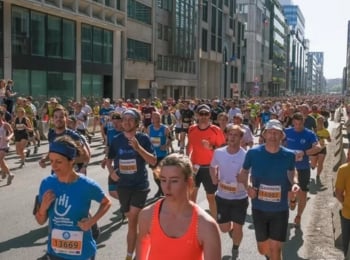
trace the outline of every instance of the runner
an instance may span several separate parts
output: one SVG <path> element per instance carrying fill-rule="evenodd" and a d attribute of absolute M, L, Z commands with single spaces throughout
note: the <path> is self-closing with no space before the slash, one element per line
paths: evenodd
<path fill-rule="evenodd" d="M 347 162 L 342 165 L 338 168 L 335 186 L 335 195 L 338 200 L 342 205 L 342 209 L 340 213 L 341 220 L 342 242 L 343 247 L 344 257 L 347 257 L 350 239 L 350 174 L 349 176 L 350 170 L 350 149 L 348 149 L 347 156 Z"/>
<path fill-rule="evenodd" d="M 16 154 L 19 155 L 20 159 L 20 167 L 23 167 L 25 164 L 25 160 L 30 154 L 30 149 L 25 150 L 28 143 L 28 131 L 33 131 L 32 126 L 30 120 L 26 117 L 24 108 L 22 107 L 18 107 L 17 110 L 16 117 L 14 120 L 13 126 L 15 142 L 16 150 Z"/>
<path fill-rule="evenodd" d="M 193 124 L 194 120 L 194 113 L 189 107 L 189 101 L 184 101 L 183 104 L 183 109 L 180 110 L 181 118 L 181 124 L 182 122 L 180 137 L 180 150 L 179 152 L 183 154 L 185 151 L 185 147 L 186 135 L 188 135 L 188 132 L 191 125 Z"/>
<path fill-rule="evenodd" d="M 9 151 L 10 145 L 10 141 L 14 134 L 13 130 L 10 124 L 5 121 L 4 118 L 5 112 L 2 110 L 0 110 L 0 163 L 2 179 L 5 179 L 7 175 L 7 185 L 11 184 L 14 177 L 15 176 L 11 173 L 9 168 L 5 160 L 5 156 Z"/>
<path fill-rule="evenodd" d="M 221 245 L 218 227 L 214 220 L 203 210 L 189 199 L 190 190 L 193 185 L 192 170 L 192 165 L 189 159 L 182 155 L 174 153 L 166 157 L 160 164 L 160 176 L 162 189 L 165 195 L 165 198 L 150 206 L 142 210 L 139 216 L 139 230 L 136 259 L 141 260 L 163 259 L 172 260 L 200 260 L 204 259 L 217 260 L 221 260 Z"/>
<path fill-rule="evenodd" d="M 210 123 L 210 109 L 208 105 L 201 104 L 197 108 L 198 123 L 190 127 L 188 133 L 188 154 L 195 168 L 197 168 L 197 172 L 195 178 L 195 187 L 191 195 L 191 200 L 196 202 L 198 190 L 201 184 L 203 184 L 208 202 L 211 215 L 215 218 L 217 214 L 216 212 L 215 193 L 217 189 L 217 185 L 214 185 L 210 177 L 209 168 L 212 157 L 215 149 L 222 146 L 225 142 L 225 138 L 223 133 L 219 127 Z"/>
<path fill-rule="evenodd" d="M 296 151 L 296 168 L 298 172 L 298 182 L 300 185 L 300 190 L 297 196 L 298 206 L 297 216 L 295 218 L 294 222 L 296 227 L 300 227 L 301 217 L 303 212 L 305 208 L 307 200 L 307 192 L 309 189 L 310 176 L 311 172 L 310 167 L 309 156 L 317 153 L 321 151 L 321 148 L 314 132 L 304 127 L 305 118 L 304 118 L 303 114 L 297 112 L 293 116 L 293 127 L 285 129 L 285 133 L 286 137 L 285 142 L 285 146 L 290 149 Z M 292 198 L 292 204 L 294 203 Z"/>
<path fill-rule="evenodd" d="M 171 139 L 169 139 L 170 133 L 170 129 L 165 125 L 161 123 L 161 116 L 159 112 L 152 112 L 152 124 L 148 128 L 146 132 L 150 138 L 155 151 L 156 152 L 157 162 L 155 165 L 150 165 L 151 169 L 153 170 L 153 174 L 154 180 L 158 186 L 158 190 L 154 196 L 156 198 L 162 196 L 163 194 L 161 189 L 159 176 L 158 171 L 158 165 L 162 159 L 168 155 L 168 146 L 170 145 Z"/>
<path fill-rule="evenodd" d="M 146 201 L 147 195 L 149 191 L 149 184 L 146 164 L 156 165 L 156 158 L 150 138 L 145 134 L 137 132 L 138 127 L 141 120 L 140 114 L 135 109 L 127 109 L 122 116 L 122 122 L 123 132 L 114 138 L 110 147 L 108 154 L 107 166 L 110 176 L 114 181 L 118 181 L 118 189 L 117 189 L 122 211 L 128 219 L 127 246 L 127 253 L 126 260 L 132 260 L 136 244 L 137 232 L 137 221 L 139 213 L 144 206 Z"/>
<path fill-rule="evenodd" d="M 319 180 L 322 171 L 324 162 L 327 152 L 327 142 L 331 142 L 331 138 L 330 133 L 325 126 L 324 122 L 324 118 L 325 117 L 321 116 L 317 118 L 317 123 L 316 134 L 319 141 L 319 143 L 321 147 L 321 151 L 318 153 L 314 155 L 310 156 L 311 163 L 311 167 L 313 170 L 316 166 L 317 168 L 317 174 L 316 176 Z"/>
<path fill-rule="evenodd" d="M 248 204 L 248 199 L 247 192 L 243 184 L 237 182 L 237 177 L 242 167 L 246 152 L 240 145 L 244 133 L 244 129 L 237 125 L 230 124 L 225 130 L 227 145 L 221 148 L 217 148 L 214 153 L 210 166 L 210 172 L 213 184 L 218 185 L 218 189 L 216 193 L 217 217 L 217 221 L 222 232 L 228 232 L 233 241 L 232 252 L 232 259 L 238 259 L 239 247 L 243 237 L 243 225 L 245 221 Z"/>
<path fill-rule="evenodd" d="M 75 259 L 94 260 L 97 248 L 91 229 L 103 215 L 107 212 L 111 205 L 110 200 L 96 182 L 83 175 L 80 174 L 73 169 L 74 161 L 77 153 L 81 151 L 76 142 L 67 136 L 63 136 L 50 143 L 49 155 L 51 166 L 55 174 L 47 177 L 41 182 L 39 191 L 38 208 L 35 213 L 36 222 L 43 226 L 49 218 L 49 234 L 47 246 L 47 254 L 45 259 Z M 97 201 L 100 205 L 94 216 L 89 216 L 90 205 L 92 201 Z"/>
<path fill-rule="evenodd" d="M 286 239 L 287 235 L 289 211 L 288 204 L 288 193 L 290 190 L 294 193 L 299 190 L 297 175 L 295 169 L 295 156 L 293 152 L 281 146 L 281 142 L 285 138 L 282 125 L 278 120 L 273 119 L 267 122 L 265 129 L 263 133 L 265 144 L 260 145 L 248 150 L 243 165 L 242 169 L 238 177 L 238 181 L 244 184 L 248 189 L 248 194 L 251 199 L 253 220 L 258 249 L 259 253 L 266 256 L 266 259 L 277 260 L 282 260 L 282 246 Z M 248 179 L 249 171 L 251 175 L 250 180 Z"/>

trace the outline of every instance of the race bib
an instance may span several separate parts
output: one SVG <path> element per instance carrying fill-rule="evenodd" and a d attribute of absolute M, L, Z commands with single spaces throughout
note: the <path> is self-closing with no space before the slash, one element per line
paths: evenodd
<path fill-rule="evenodd" d="M 151 143 L 152 143 L 154 147 L 160 147 L 161 143 L 161 138 L 159 137 L 151 137 L 150 140 L 151 138 Z"/>
<path fill-rule="evenodd" d="M 120 159 L 119 162 L 119 169 L 121 174 L 133 174 L 137 172 L 137 168 L 136 159 L 130 159 L 126 160 Z"/>
<path fill-rule="evenodd" d="M 189 123 L 183 123 L 182 126 L 183 128 L 187 129 L 189 127 Z"/>
<path fill-rule="evenodd" d="M 143 116 L 147 119 L 150 119 L 151 118 L 151 114 L 146 114 Z"/>
<path fill-rule="evenodd" d="M 237 191 L 237 183 L 229 183 L 221 182 L 220 181 L 219 186 L 221 189 L 223 191 L 227 193 L 236 193 Z"/>
<path fill-rule="evenodd" d="M 51 241 L 51 246 L 53 250 L 55 253 L 73 255 L 81 255 L 82 251 L 83 239 L 83 231 L 72 231 L 64 230 L 54 229 L 52 230 Z"/>
<path fill-rule="evenodd" d="M 265 201 L 272 202 L 280 202 L 281 198 L 281 186 L 273 186 L 261 184 L 259 187 L 258 195 L 258 199 Z"/>

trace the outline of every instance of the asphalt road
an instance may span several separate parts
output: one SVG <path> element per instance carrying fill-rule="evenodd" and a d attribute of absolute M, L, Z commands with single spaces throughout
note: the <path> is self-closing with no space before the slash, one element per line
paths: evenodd
<path fill-rule="evenodd" d="M 0 260 L 17 259 L 15 260 L 36 259 L 45 254 L 47 238 L 47 225 L 39 226 L 36 222 L 32 213 L 34 197 L 37 193 L 39 187 L 40 181 L 50 173 L 50 168 L 43 169 L 39 167 L 38 162 L 42 154 L 48 151 L 48 143 L 44 141 L 37 154 L 31 155 L 23 168 L 19 170 L 19 160 L 14 151 L 14 146 L 11 147 L 11 153 L 6 157 L 12 171 L 15 175 L 12 185 L 7 186 L 5 181 L 0 181 L 0 218 L 1 222 L 0 243 Z M 127 227 L 126 223 L 121 223 L 114 213 L 119 207 L 118 202 L 114 200 L 112 207 L 99 223 L 102 232 L 98 242 L 98 246 L 97 259 L 109 260 L 110 259 L 116 260 L 125 259 L 126 251 L 126 235 Z M 311 188 L 308 203 L 302 219 L 302 224 L 300 229 L 295 229 L 292 223 L 295 216 L 295 211 L 291 211 L 289 221 L 288 241 L 285 243 L 284 252 L 284 259 L 290 260 L 305 259 L 309 259 L 306 253 L 307 251 L 304 245 L 303 237 L 307 231 L 307 226 L 311 218 L 310 211 L 313 201 L 314 196 L 324 187 L 321 184 L 316 182 L 315 171 L 312 171 Z M 93 153 L 92 159 L 88 171 L 88 176 L 94 179 L 107 191 L 107 170 L 103 170 L 99 165 L 99 161 L 103 158 L 103 149 L 101 145 L 101 139 L 98 135 L 93 138 L 91 146 Z M 244 228 L 244 237 L 240 249 L 239 259 L 266 259 L 259 255 L 257 251 L 251 215 L 251 210 L 249 207 L 248 214 Z M 222 234 L 222 259 L 226 260 L 231 259 L 230 255 L 232 244 L 231 240 L 227 234 Z M 202 188 L 201 187 L 197 203 L 204 209 L 208 209 L 208 205 Z M 151 192 L 148 196 L 152 197 L 157 190 L 150 171 Z M 329 130 L 336 126 L 332 121 Z M 93 204 L 93 210 L 95 210 L 97 205 Z"/>

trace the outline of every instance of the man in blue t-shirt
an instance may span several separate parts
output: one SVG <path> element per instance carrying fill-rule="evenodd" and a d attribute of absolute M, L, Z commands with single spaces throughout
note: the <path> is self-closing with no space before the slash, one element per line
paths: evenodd
<path fill-rule="evenodd" d="M 298 206 L 297 215 L 295 218 L 294 222 L 296 226 L 300 226 L 301 216 L 305 208 L 307 199 L 307 193 L 310 180 L 311 171 L 310 168 L 309 156 L 317 153 L 321 151 L 321 147 L 318 141 L 317 137 L 314 132 L 304 127 L 304 115 L 298 112 L 293 115 L 292 120 L 293 127 L 286 129 L 285 132 L 286 137 L 285 142 L 285 146 L 290 149 L 294 151 L 296 155 L 296 168 L 298 172 L 298 179 L 301 190 L 299 192 L 297 196 L 298 202 Z M 295 205 L 294 199 L 292 199 L 291 205 Z"/>
<path fill-rule="evenodd" d="M 138 127 L 141 120 L 141 116 L 137 110 L 133 109 L 128 109 L 122 113 L 122 124 L 123 132 L 114 137 L 108 151 L 108 157 L 106 165 L 108 169 L 110 178 L 115 181 L 118 181 L 118 187 L 117 191 L 122 211 L 128 219 L 127 246 L 127 260 L 132 260 L 135 249 L 137 234 L 137 222 L 139 213 L 145 204 L 149 188 L 148 174 L 146 164 L 155 165 L 157 160 L 153 146 L 149 137 L 143 133 L 137 132 Z"/>
<path fill-rule="evenodd" d="M 282 245 L 286 240 L 287 234 L 289 213 L 288 202 L 288 194 L 291 190 L 293 194 L 299 191 L 299 187 L 295 167 L 295 156 L 293 152 L 280 145 L 285 136 L 282 124 L 277 119 L 271 119 L 266 124 L 265 129 L 262 134 L 266 143 L 255 147 L 248 150 L 241 170 L 237 180 L 242 183 L 247 187 L 248 195 L 251 199 L 252 203 L 252 213 L 259 253 L 266 256 L 267 259 L 281 259 Z M 249 178 L 249 171 L 250 173 L 250 181 Z"/>

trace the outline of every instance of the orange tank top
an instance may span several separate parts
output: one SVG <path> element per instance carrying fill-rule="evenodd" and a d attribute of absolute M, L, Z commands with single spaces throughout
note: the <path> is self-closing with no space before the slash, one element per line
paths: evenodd
<path fill-rule="evenodd" d="M 160 210 L 163 200 L 160 200 L 155 204 L 150 232 L 149 237 L 149 243 L 151 243 L 149 255 L 148 259 L 153 260 L 161 260 L 165 259 L 170 260 L 184 260 L 188 259 L 195 260 L 203 260 L 203 249 L 198 240 L 197 232 L 198 230 L 198 209 L 196 205 L 193 205 L 193 211 L 190 225 L 186 232 L 182 237 L 176 238 L 172 238 L 167 236 L 163 231 L 161 227 L 159 222 L 160 216 L 159 217 Z"/>

